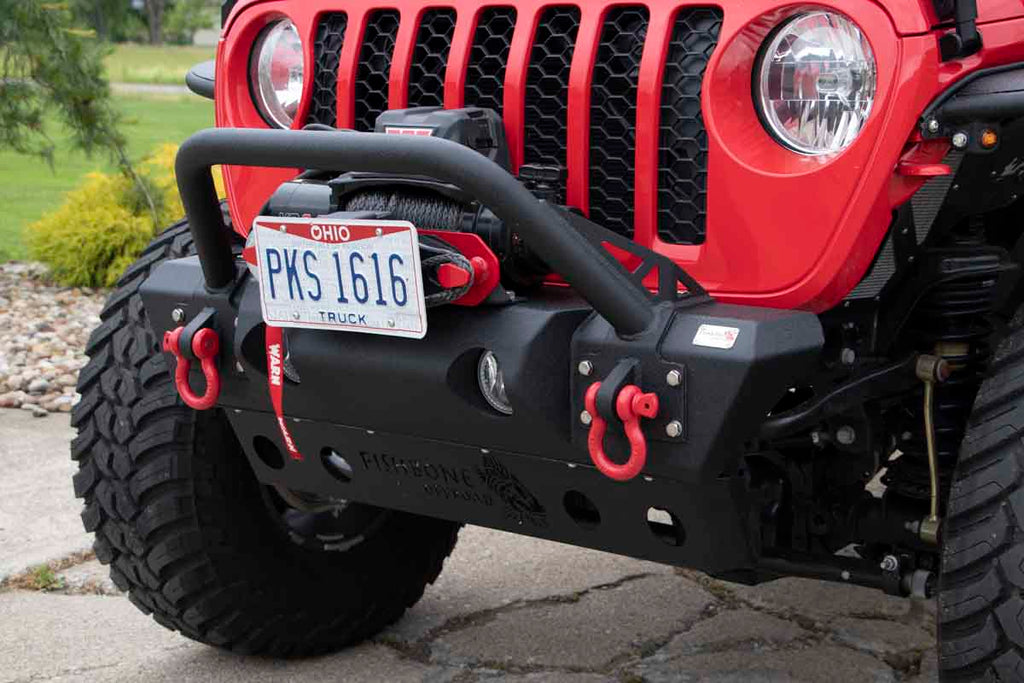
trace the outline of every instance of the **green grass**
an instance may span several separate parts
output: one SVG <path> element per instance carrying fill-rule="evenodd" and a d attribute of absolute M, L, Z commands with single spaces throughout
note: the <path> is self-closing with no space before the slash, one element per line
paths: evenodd
<path fill-rule="evenodd" d="M 0 260 L 24 258 L 26 254 L 22 238 L 24 227 L 61 203 L 63 194 L 78 185 L 83 175 L 93 171 L 108 171 L 112 168 L 107 159 L 99 155 L 91 158 L 71 149 L 65 132 L 58 125 L 51 125 L 48 129 L 57 146 L 53 170 L 39 159 L 21 156 L 7 151 L 0 151 Z M 185 95 L 178 97 L 115 96 L 115 103 L 125 116 L 124 130 L 129 142 L 129 151 L 133 158 L 140 158 L 164 142 L 179 143 L 199 129 L 213 126 L 213 102 L 194 96 Z"/>
<path fill-rule="evenodd" d="M 34 590 L 47 591 L 59 590 L 65 587 L 65 583 L 63 579 L 57 575 L 55 571 L 48 565 L 39 565 L 32 570 L 30 575 Z"/>
<path fill-rule="evenodd" d="M 157 46 L 134 44 L 119 44 L 114 47 L 114 52 L 106 58 L 107 75 L 111 82 L 120 83 L 164 84 L 183 85 L 188 69 L 198 63 L 215 58 L 215 47 L 174 46 Z"/>

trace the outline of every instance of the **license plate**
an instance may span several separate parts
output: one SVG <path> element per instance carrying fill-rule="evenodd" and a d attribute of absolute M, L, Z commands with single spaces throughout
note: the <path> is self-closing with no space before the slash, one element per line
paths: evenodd
<path fill-rule="evenodd" d="M 254 222 L 256 258 L 259 278 L 263 319 L 271 326 L 348 331 L 420 339 L 426 335 L 427 321 L 417 229 L 409 222 L 261 217 Z"/>

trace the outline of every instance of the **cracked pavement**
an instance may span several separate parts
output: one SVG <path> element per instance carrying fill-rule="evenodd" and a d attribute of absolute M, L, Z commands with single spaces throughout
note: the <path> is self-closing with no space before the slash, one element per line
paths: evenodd
<path fill-rule="evenodd" d="M 8 577 L 8 588 L 0 590 L 0 681 L 144 681 L 218 680 L 251 683 L 287 678 L 294 681 L 561 682 L 565 683 L 703 681 L 936 681 L 934 604 L 892 598 L 869 589 L 790 578 L 756 587 L 724 583 L 695 572 L 475 527 L 466 527 L 439 580 L 404 618 L 370 642 L 329 657 L 286 662 L 236 656 L 199 645 L 163 629 L 117 593 L 100 564 L 91 559 L 57 571 L 56 589 L 46 592 L 10 588 L 30 566 L 74 556 L 91 542 L 80 526 L 78 502 L 73 498 L 68 444 L 73 434 L 65 414 L 38 420 L 22 411 L 0 411 L 0 581 Z"/>

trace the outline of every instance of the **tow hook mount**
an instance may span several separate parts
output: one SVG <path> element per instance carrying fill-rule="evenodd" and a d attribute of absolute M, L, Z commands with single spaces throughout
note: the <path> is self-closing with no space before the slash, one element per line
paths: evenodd
<path fill-rule="evenodd" d="M 798 383 L 824 343 L 820 325 L 814 314 L 745 307 L 686 298 L 658 303 L 652 325 L 640 335 L 620 336 L 601 316 L 592 316 L 577 329 L 572 341 L 571 424 L 572 444 L 588 455 L 597 471 L 619 483 L 639 478 L 647 482 L 662 478 L 708 484 L 738 476 L 744 444 L 757 436 L 760 423 L 793 384 Z"/>

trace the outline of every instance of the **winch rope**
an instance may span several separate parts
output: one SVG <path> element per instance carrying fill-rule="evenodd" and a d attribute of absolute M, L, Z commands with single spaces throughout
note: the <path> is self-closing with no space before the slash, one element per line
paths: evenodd
<path fill-rule="evenodd" d="M 411 222 L 420 229 L 457 231 L 461 223 L 464 210 L 462 204 L 433 193 L 426 193 L 408 189 L 401 190 L 369 190 L 356 194 L 345 205 L 345 211 L 362 211 L 387 212 L 393 220 L 405 220 Z"/>
<path fill-rule="evenodd" d="M 427 309 L 451 303 L 462 297 L 472 288 L 475 278 L 474 270 L 469 260 L 458 251 L 431 246 L 421 242 L 420 247 L 423 258 L 421 262 L 425 277 L 434 285 L 438 287 L 441 291 L 425 296 Z M 461 287 L 448 289 L 443 287 L 440 283 L 437 276 L 438 270 L 443 264 L 452 264 L 470 273 L 470 281 Z"/>

